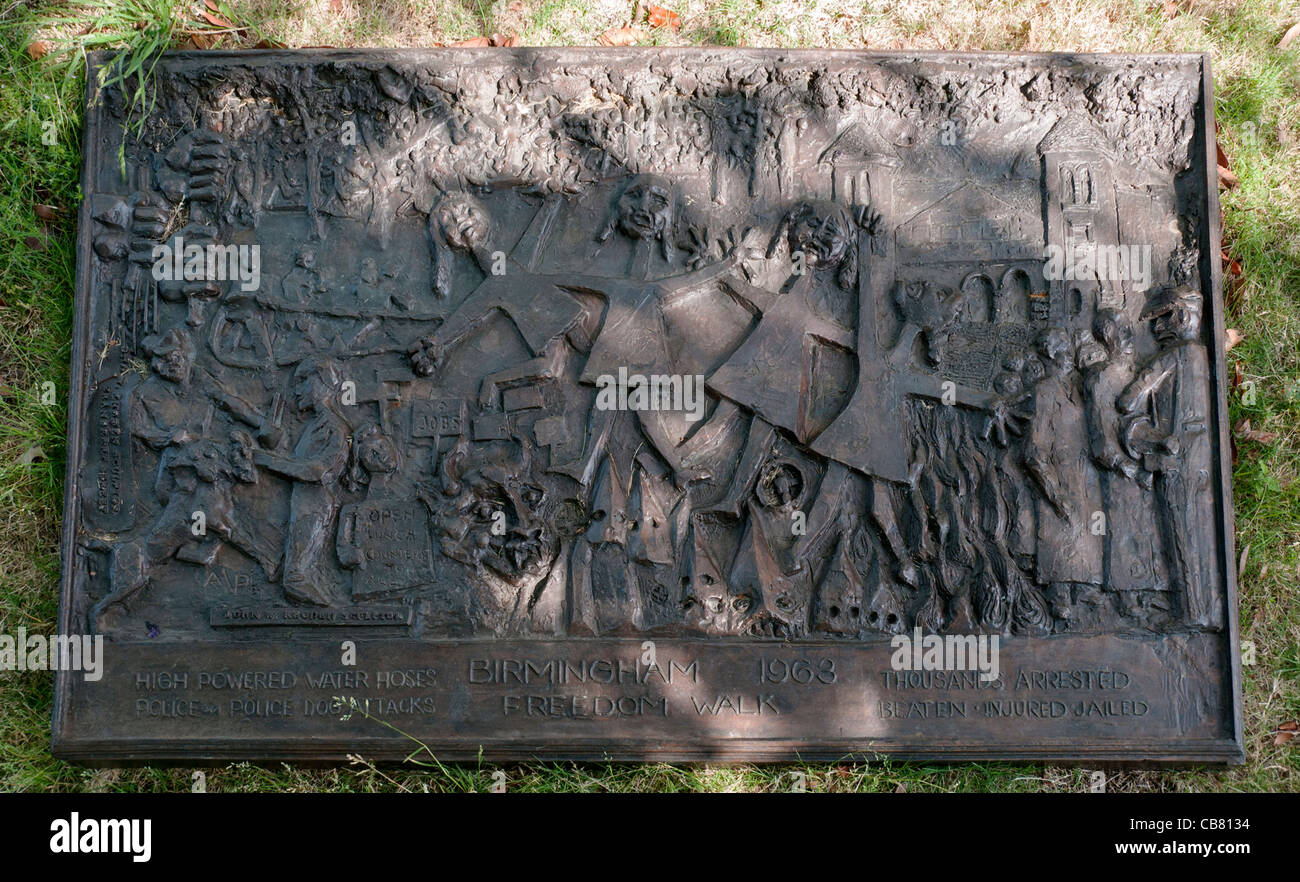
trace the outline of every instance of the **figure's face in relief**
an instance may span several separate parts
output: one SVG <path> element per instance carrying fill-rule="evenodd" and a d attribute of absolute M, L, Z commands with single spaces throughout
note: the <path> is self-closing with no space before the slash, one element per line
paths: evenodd
<path fill-rule="evenodd" d="M 293 391 L 295 406 L 301 411 L 307 412 L 315 410 L 328 401 L 334 390 L 327 375 L 327 371 L 322 366 L 306 364 L 295 376 Z"/>
<path fill-rule="evenodd" d="M 845 258 L 851 245 L 849 230 L 838 212 L 830 211 L 819 205 L 805 211 L 792 223 L 789 234 L 791 252 L 803 252 L 806 265 L 824 269 L 836 268 Z"/>
<path fill-rule="evenodd" d="M 618 207 L 618 228 L 624 235 L 637 240 L 651 240 L 661 238 L 668 226 L 671 202 L 671 193 L 663 183 L 650 179 L 639 179 L 632 182 L 619 198 Z"/>
<path fill-rule="evenodd" d="M 477 201 L 467 196 L 445 198 L 438 207 L 438 217 L 444 240 L 451 249 L 463 252 L 470 252 L 487 241 L 490 229 L 490 224 L 485 211 Z"/>
<path fill-rule="evenodd" d="M 394 472 L 397 468 L 396 452 L 390 440 L 381 434 L 375 433 L 370 435 L 364 440 L 361 455 L 361 465 L 370 475 L 385 475 Z"/>
<path fill-rule="evenodd" d="M 188 337 L 184 332 L 172 331 L 162 339 L 161 343 L 157 345 L 151 364 L 153 371 L 164 379 L 176 383 L 185 384 L 191 376 L 194 360 L 194 351 Z"/>

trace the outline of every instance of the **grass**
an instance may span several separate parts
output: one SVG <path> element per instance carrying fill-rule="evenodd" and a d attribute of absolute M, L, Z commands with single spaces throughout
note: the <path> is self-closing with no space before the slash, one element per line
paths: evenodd
<path fill-rule="evenodd" d="M 1142 0 L 1069 0 L 1046 5 L 1032 0 L 859 0 L 666 1 L 684 21 L 681 31 L 645 30 L 646 44 L 1094 51 L 1205 51 L 1214 57 L 1220 138 L 1241 184 L 1222 194 L 1226 243 L 1244 271 L 1228 322 L 1245 336 L 1227 359 L 1256 390 L 1252 403 L 1235 396 L 1230 418 L 1278 435 L 1273 443 L 1242 442 L 1234 475 L 1238 552 L 1249 547 L 1241 579 L 1241 637 L 1255 644 L 1256 664 L 1244 670 L 1247 765 L 1237 769 L 1107 773 L 1110 791 L 1300 791 L 1300 741 L 1275 746 L 1277 726 L 1300 715 L 1300 249 L 1300 40 L 1286 51 L 1275 48 L 1284 31 L 1300 19 L 1296 0 L 1195 0 L 1172 4 Z M 0 1 L 0 463 L 0 631 L 54 632 L 67 387 L 83 88 L 76 53 L 96 45 L 175 46 L 197 34 L 216 47 L 249 46 L 264 38 L 290 46 L 414 46 L 455 41 L 494 32 L 518 34 L 522 45 L 592 45 L 605 29 L 628 24 L 632 3 L 612 0 L 372 0 L 341 0 L 253 0 L 233 3 L 222 18 L 256 30 L 222 28 L 201 17 L 198 4 L 171 0 L 128 0 L 110 13 L 100 4 Z M 234 765 L 205 771 L 208 791 L 488 791 L 503 773 L 511 791 L 899 791 L 1084 791 L 1091 783 L 1090 771 L 1038 765 L 816 764 L 753 767 L 569 764 L 377 768 L 362 759 L 330 770 Z M 55 761 L 48 752 L 52 674 L 5 673 L 0 695 L 0 790 L 173 791 L 192 787 L 192 768 L 83 769 Z M 33 39 L 48 40 L 55 50 L 37 61 L 23 51 Z M 54 383 L 56 404 L 42 403 L 46 382 Z M 36 206 L 56 208 L 42 219 Z"/>

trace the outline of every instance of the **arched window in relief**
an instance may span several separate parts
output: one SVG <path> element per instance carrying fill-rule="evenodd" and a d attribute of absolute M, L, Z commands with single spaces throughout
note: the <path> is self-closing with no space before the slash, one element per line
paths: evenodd
<path fill-rule="evenodd" d="M 968 275 L 962 283 L 961 288 L 967 319 L 972 322 L 984 323 L 996 320 L 996 306 L 994 298 L 995 289 L 992 281 L 986 274 L 977 272 Z"/>
<path fill-rule="evenodd" d="M 1069 292 L 1068 299 L 1069 309 L 1071 317 L 1076 317 L 1082 314 L 1084 298 L 1082 291 L 1077 287 L 1072 287 Z"/>
<path fill-rule="evenodd" d="M 1024 270 L 1017 268 L 1012 268 L 1005 273 L 1001 280 L 998 293 L 997 320 L 1001 322 L 1030 322 L 1033 318 L 1030 306 L 1030 278 Z"/>
<path fill-rule="evenodd" d="M 1091 169 L 1086 163 L 1072 163 L 1061 166 L 1063 200 L 1068 204 L 1079 205 L 1094 205 L 1096 202 Z"/>

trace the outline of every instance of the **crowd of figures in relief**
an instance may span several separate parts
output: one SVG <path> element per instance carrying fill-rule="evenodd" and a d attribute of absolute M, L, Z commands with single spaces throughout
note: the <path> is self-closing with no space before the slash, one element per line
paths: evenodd
<path fill-rule="evenodd" d="M 213 607 L 300 613 L 403 609 L 404 632 L 426 638 L 668 635 L 772 640 L 869 639 L 913 630 L 1023 635 L 1222 629 L 1226 610 L 1216 540 L 1217 421 L 1209 383 L 1206 252 L 1193 153 L 1198 96 L 1173 58 L 1128 68 L 975 62 L 695 54 L 633 64 L 522 52 L 431 55 L 427 61 L 256 59 L 159 68 L 157 105 L 123 144 L 107 137 L 94 172 L 90 333 L 77 562 L 87 627 L 118 639 L 183 639 L 210 632 Z M 258 247 L 258 285 L 232 277 L 158 278 L 157 248 Z M 1077 254 L 1122 246 L 1146 257 L 1149 279 L 1045 272 L 1045 248 Z M 699 410 L 601 403 L 608 378 L 659 377 L 676 394 L 701 381 Z M 128 118 L 121 94 L 101 94 L 116 119 Z"/>

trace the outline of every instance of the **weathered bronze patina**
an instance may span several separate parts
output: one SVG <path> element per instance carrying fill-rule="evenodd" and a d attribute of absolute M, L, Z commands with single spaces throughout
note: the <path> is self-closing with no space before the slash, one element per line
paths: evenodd
<path fill-rule="evenodd" d="M 724 50 L 175 53 L 157 67 L 156 102 L 134 135 L 119 91 L 92 97 L 86 127 L 61 630 L 105 637 L 103 679 L 61 673 L 53 728 L 56 753 L 80 760 L 405 757 L 421 742 L 441 758 L 789 759 L 875 756 L 1239 762 L 1242 753 L 1231 540 L 1210 74 L 1202 56 L 942 55 Z"/>

